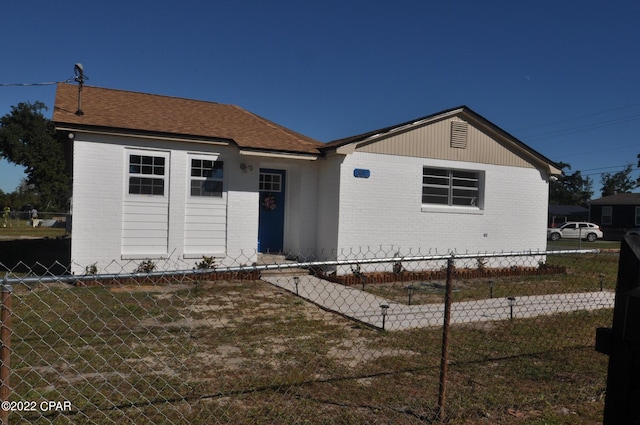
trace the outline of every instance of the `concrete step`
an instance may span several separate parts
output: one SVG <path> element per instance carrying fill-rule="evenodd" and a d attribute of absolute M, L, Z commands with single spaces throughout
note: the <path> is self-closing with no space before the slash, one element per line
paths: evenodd
<path fill-rule="evenodd" d="M 296 261 L 287 259 L 284 255 L 278 254 L 272 254 L 258 253 L 257 265 L 263 265 L 274 266 L 295 264 Z M 292 276 L 298 275 L 301 276 L 309 274 L 309 270 L 300 268 L 284 267 L 280 269 L 279 268 L 262 271 L 261 274 L 265 276 L 277 276 L 281 275 Z"/>

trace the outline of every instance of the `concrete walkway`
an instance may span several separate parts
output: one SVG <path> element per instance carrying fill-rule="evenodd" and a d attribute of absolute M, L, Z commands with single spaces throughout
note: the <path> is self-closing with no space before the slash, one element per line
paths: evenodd
<path fill-rule="evenodd" d="M 398 330 L 414 328 L 443 326 L 444 304 L 405 305 L 357 289 L 319 279 L 310 275 L 300 275 L 297 289 L 292 274 L 264 274 L 263 280 L 288 291 L 323 308 L 381 329 L 383 324 L 381 304 L 389 305 L 385 323 L 385 330 Z M 567 312 L 608 308 L 613 308 L 615 293 L 607 291 L 594 292 L 525 296 L 517 297 L 513 307 L 513 318 L 518 319 Z M 511 318 L 511 309 L 506 297 L 473 301 L 457 302 L 452 304 L 451 324 L 503 320 Z"/>

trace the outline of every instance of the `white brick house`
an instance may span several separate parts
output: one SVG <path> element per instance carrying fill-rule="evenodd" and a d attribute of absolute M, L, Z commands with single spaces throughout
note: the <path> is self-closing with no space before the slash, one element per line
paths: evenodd
<path fill-rule="evenodd" d="M 330 143 L 323 147 L 324 160 L 318 163 L 320 167 L 319 203 L 328 205 L 327 212 L 319 218 L 320 226 L 326 230 L 319 232 L 318 252 L 337 251 L 337 256 L 349 257 L 365 250 L 390 256 L 394 254 L 465 253 L 534 250 L 546 250 L 546 221 L 549 177 L 561 172 L 552 162 L 466 107 L 460 107 L 408 122 Z"/>
<path fill-rule="evenodd" d="M 57 91 L 53 119 L 59 131 L 66 132 L 73 147 L 72 271 L 81 273 L 94 262 L 100 271 L 118 272 L 126 261 L 134 269 L 136 263 L 150 258 L 161 268 L 190 268 L 204 256 L 215 256 L 218 264 L 252 264 L 259 251 L 278 251 L 308 258 L 339 258 L 366 247 L 391 254 L 397 252 L 535 250 L 545 248 L 548 178 L 560 172 L 553 163 L 464 106 L 388 128 L 324 144 L 280 126 L 235 106 L 84 86 L 80 115 L 77 86 L 60 84 Z"/>

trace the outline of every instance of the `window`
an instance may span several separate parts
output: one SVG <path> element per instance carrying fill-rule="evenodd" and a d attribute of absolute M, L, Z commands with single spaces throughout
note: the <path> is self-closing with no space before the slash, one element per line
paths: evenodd
<path fill-rule="evenodd" d="M 129 185 L 128 193 L 136 195 L 147 195 L 164 196 L 166 169 L 166 156 L 156 156 L 141 154 L 129 154 Z"/>
<path fill-rule="evenodd" d="M 270 173 L 260 173 L 259 180 L 259 191 L 277 192 L 281 192 L 282 177 L 280 174 Z"/>
<path fill-rule="evenodd" d="M 612 223 L 612 206 L 603 206 L 602 209 L 602 214 L 601 223 L 604 225 L 611 225 Z"/>
<path fill-rule="evenodd" d="M 222 197 L 223 191 L 223 161 L 219 161 L 208 159 L 201 159 L 191 158 L 190 192 L 191 196 L 212 197 Z"/>
<path fill-rule="evenodd" d="M 431 204 L 453 206 L 479 207 L 480 185 L 480 172 L 476 171 L 472 171 L 432 168 L 423 167 L 422 204 Z"/>
<path fill-rule="evenodd" d="M 636 226 L 640 226 L 640 207 L 635 207 L 635 224 Z"/>

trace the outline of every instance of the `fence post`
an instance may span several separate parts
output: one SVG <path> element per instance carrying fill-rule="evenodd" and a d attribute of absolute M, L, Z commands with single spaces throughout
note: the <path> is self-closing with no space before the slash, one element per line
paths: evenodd
<path fill-rule="evenodd" d="M 1 296 L 2 299 L 0 309 L 0 399 L 0 403 L 8 401 L 10 394 L 10 384 L 9 380 L 10 374 L 10 362 L 11 322 L 11 295 L 14 288 L 9 284 L 7 274 L 5 274 L 2 285 Z M 8 423 L 9 410 L 0 409 L 0 423 L 4 425 Z"/>
<path fill-rule="evenodd" d="M 439 386 L 438 411 L 439 420 L 444 421 L 446 417 L 445 413 L 446 391 L 448 364 L 449 339 L 451 312 L 453 279 L 454 261 L 453 254 L 447 261 L 446 286 L 444 304 L 444 315 L 443 326 L 441 360 Z"/>

